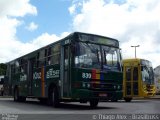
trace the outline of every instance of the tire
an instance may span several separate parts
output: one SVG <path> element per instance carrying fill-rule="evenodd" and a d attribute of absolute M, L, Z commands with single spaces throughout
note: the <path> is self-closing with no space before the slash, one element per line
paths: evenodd
<path fill-rule="evenodd" d="M 19 100 L 20 102 L 19 92 L 18 88 L 15 88 L 14 93 L 14 101 L 18 102 Z"/>
<path fill-rule="evenodd" d="M 49 104 L 56 108 L 57 106 L 58 108 L 60 104 L 59 100 L 59 96 L 58 91 L 56 87 L 52 88 L 51 89 L 49 95 Z"/>
<path fill-rule="evenodd" d="M 18 101 L 22 102 L 25 102 L 26 101 L 26 97 L 20 96 L 20 100 Z"/>
<path fill-rule="evenodd" d="M 96 108 L 98 105 L 99 100 L 90 100 L 90 107 L 92 108 Z"/>
<path fill-rule="evenodd" d="M 25 102 L 26 101 L 26 97 L 20 96 L 19 97 L 19 92 L 18 88 L 15 88 L 14 93 L 14 101 L 19 102 Z"/>
<path fill-rule="evenodd" d="M 132 98 L 124 98 L 125 102 L 131 102 Z"/>
<path fill-rule="evenodd" d="M 43 98 L 39 98 L 40 103 L 43 104 L 47 104 L 47 100 Z"/>

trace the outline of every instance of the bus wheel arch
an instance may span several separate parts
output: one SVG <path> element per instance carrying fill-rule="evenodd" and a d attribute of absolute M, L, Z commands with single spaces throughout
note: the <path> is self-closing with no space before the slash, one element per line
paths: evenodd
<path fill-rule="evenodd" d="M 52 105 L 54 107 L 58 107 L 59 105 L 59 101 L 60 103 L 59 98 L 59 94 L 57 86 L 55 84 L 51 84 L 49 87 L 48 92 L 48 101 L 49 105 Z"/>

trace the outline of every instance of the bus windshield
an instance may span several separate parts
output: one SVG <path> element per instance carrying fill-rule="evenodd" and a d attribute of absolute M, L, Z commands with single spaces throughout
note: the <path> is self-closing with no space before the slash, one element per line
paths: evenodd
<path fill-rule="evenodd" d="M 103 60 L 103 69 L 108 70 L 120 70 L 120 58 L 119 49 L 107 46 L 102 46 L 102 50 Z"/>
<path fill-rule="evenodd" d="M 154 75 L 152 66 L 150 62 L 148 61 L 143 61 L 142 64 L 141 68 L 142 72 L 142 79 L 144 83 L 149 84 L 153 84 L 154 82 Z"/>
<path fill-rule="evenodd" d="M 120 63 L 120 58 L 119 49 L 117 48 L 112 47 L 103 45 L 95 44 L 87 42 L 77 42 L 75 46 L 76 46 L 75 49 L 75 67 L 91 68 L 107 70 L 113 70 L 117 71 L 121 70 Z"/>

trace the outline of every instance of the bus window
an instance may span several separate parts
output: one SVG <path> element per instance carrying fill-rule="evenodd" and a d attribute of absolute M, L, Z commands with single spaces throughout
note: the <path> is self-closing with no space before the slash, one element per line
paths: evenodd
<path fill-rule="evenodd" d="M 20 71 L 20 60 L 16 60 L 18 61 L 15 61 L 15 73 L 19 73 Z"/>
<path fill-rule="evenodd" d="M 23 59 L 21 59 L 20 66 L 20 72 L 25 73 L 27 73 L 27 60 Z"/>
<path fill-rule="evenodd" d="M 138 82 L 133 82 L 133 93 L 134 95 L 138 95 Z"/>
<path fill-rule="evenodd" d="M 51 47 L 49 47 L 48 50 L 48 56 L 47 61 L 47 65 L 50 65 L 51 63 Z"/>
<path fill-rule="evenodd" d="M 118 49 L 107 46 L 102 46 L 102 50 L 104 55 L 104 61 L 103 68 L 106 69 L 118 70 L 120 67 L 119 65 L 121 64 L 119 64 L 118 55 L 119 57 L 118 53 Z"/>
<path fill-rule="evenodd" d="M 131 95 L 131 84 L 132 83 L 128 82 L 126 84 L 126 95 Z"/>
<path fill-rule="evenodd" d="M 11 74 L 15 74 L 15 65 L 11 65 Z"/>
<path fill-rule="evenodd" d="M 47 65 L 47 49 L 45 49 L 45 54 L 44 58 L 45 56 L 44 61 L 45 61 L 44 64 Z"/>
<path fill-rule="evenodd" d="M 37 53 L 37 67 L 40 67 L 44 65 L 45 59 L 45 50 L 41 50 L 41 51 Z"/>
<path fill-rule="evenodd" d="M 75 67 L 79 67 L 90 68 L 99 68 L 97 69 L 101 68 L 101 62 L 100 64 L 101 59 L 100 52 L 100 46 L 96 45 L 97 44 L 84 43 L 80 42 L 76 44 L 75 53 Z"/>
<path fill-rule="evenodd" d="M 65 64 L 65 69 L 69 68 L 68 67 L 68 58 L 69 60 L 68 52 L 69 50 L 68 49 L 70 48 L 66 47 L 64 55 L 65 57 L 65 62 L 64 60 Z"/>
<path fill-rule="evenodd" d="M 149 75 L 148 70 L 146 66 L 142 66 L 142 79 L 144 83 L 148 84 L 149 82 Z"/>
<path fill-rule="evenodd" d="M 43 67 L 44 63 L 45 51 L 43 50 L 41 50 L 40 52 L 39 59 L 39 63 L 41 67 L 42 65 Z"/>
<path fill-rule="evenodd" d="M 138 80 L 138 67 L 134 67 L 133 72 L 133 80 L 136 81 Z"/>
<path fill-rule="evenodd" d="M 59 64 L 60 60 L 60 45 L 58 44 L 56 45 L 55 45 L 52 47 L 48 48 L 48 53 L 47 64 L 49 65 L 53 64 L 51 65 L 58 64 Z"/>
<path fill-rule="evenodd" d="M 149 84 L 153 84 L 154 83 L 154 79 L 153 68 L 151 67 L 146 66 L 142 66 L 141 68 L 142 72 L 142 79 L 144 83 Z"/>
<path fill-rule="evenodd" d="M 36 66 L 38 69 L 39 65 L 39 51 L 37 54 L 36 62 Z"/>
<path fill-rule="evenodd" d="M 59 64 L 60 62 L 60 44 L 58 44 L 54 45 L 51 49 L 51 57 L 52 55 L 51 60 L 51 64 L 56 65 L 54 64 Z"/>
<path fill-rule="evenodd" d="M 126 67 L 126 79 L 127 81 L 131 81 L 131 67 Z"/>

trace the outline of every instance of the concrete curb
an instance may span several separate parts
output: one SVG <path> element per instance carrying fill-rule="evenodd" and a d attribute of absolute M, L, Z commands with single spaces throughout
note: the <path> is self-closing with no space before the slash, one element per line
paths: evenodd
<path fill-rule="evenodd" d="M 13 98 L 13 96 L 0 96 L 0 98 Z"/>
<path fill-rule="evenodd" d="M 140 98 L 136 97 L 138 98 L 133 98 L 133 100 L 138 100 L 143 99 L 147 100 L 152 99 L 160 99 L 160 95 L 156 95 L 152 97 L 138 97 Z"/>

